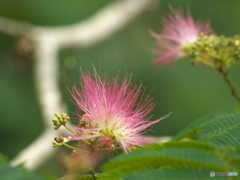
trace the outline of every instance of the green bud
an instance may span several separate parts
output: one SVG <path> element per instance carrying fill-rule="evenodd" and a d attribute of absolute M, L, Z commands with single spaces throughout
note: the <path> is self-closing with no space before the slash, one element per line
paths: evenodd
<path fill-rule="evenodd" d="M 52 141 L 53 147 L 63 146 L 71 140 L 71 136 L 66 137 L 62 136 L 58 137 L 55 137 L 53 143 Z"/>
<path fill-rule="evenodd" d="M 200 63 L 211 67 L 216 69 L 223 68 L 227 68 L 231 66 L 236 63 L 237 60 L 240 56 L 240 37 L 238 36 L 231 38 L 223 36 L 207 36 L 203 34 L 201 34 L 198 40 L 190 46 L 187 48 L 183 49 L 183 50 L 187 56 L 191 57 L 192 61 L 191 59 L 192 64 L 196 65 Z"/>
<path fill-rule="evenodd" d="M 59 114 L 56 113 L 55 115 L 57 119 L 54 119 L 52 120 L 54 127 L 55 130 L 59 129 L 61 126 L 62 125 L 64 125 L 65 127 L 66 123 L 70 120 L 70 117 L 66 114 L 63 113 Z"/>
<path fill-rule="evenodd" d="M 52 142 L 53 146 L 53 147 L 57 147 L 63 145 L 55 141 Z"/>

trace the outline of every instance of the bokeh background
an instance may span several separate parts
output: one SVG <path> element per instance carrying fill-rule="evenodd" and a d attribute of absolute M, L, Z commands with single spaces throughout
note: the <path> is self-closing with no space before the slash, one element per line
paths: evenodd
<path fill-rule="evenodd" d="M 188 59 L 183 59 L 174 64 L 159 69 L 153 65 L 152 60 L 157 57 L 151 53 L 156 48 L 155 41 L 149 34 L 149 28 L 158 33 L 161 29 L 161 19 L 170 12 L 169 5 L 174 8 L 183 7 L 186 11 L 189 7 L 192 15 L 195 19 L 210 20 L 213 28 L 218 35 L 232 36 L 240 33 L 240 8 L 240 0 L 201 0 L 159 0 L 153 9 L 145 12 L 132 22 L 109 38 L 89 48 L 84 49 L 78 48 L 62 50 L 59 56 L 60 70 L 59 86 L 68 105 L 68 110 L 72 112 L 76 111 L 76 107 L 71 101 L 71 96 L 67 88 L 72 86 L 80 77 L 80 66 L 84 71 L 88 70 L 92 71 L 92 63 L 98 69 L 109 74 L 109 77 L 114 77 L 121 71 L 121 78 L 126 72 L 133 73 L 132 82 L 138 84 L 142 83 L 147 89 L 147 93 L 150 93 L 156 103 L 155 109 L 152 113 L 154 120 L 172 111 L 171 116 L 153 127 L 154 133 L 150 132 L 149 135 L 164 136 L 171 136 L 176 134 L 187 125 L 200 117 L 218 112 L 232 110 L 239 106 L 238 102 L 231 96 L 229 89 L 216 71 L 204 66 L 191 66 Z M 32 56 L 26 56 L 18 54 L 16 48 L 19 40 L 1 33 L 0 34 L 0 134 L 1 139 L 0 146 L 0 152 L 4 154 L 11 160 L 18 152 L 34 140 L 43 130 L 41 111 L 38 104 L 34 85 L 33 70 L 34 60 Z M 89 17 L 113 0 L 70 0 L 66 1 L 60 0 L 43 0 L 39 1 L 27 0 L 0 0 L 0 16 L 22 21 L 26 21 L 38 26 L 53 26 L 66 25 L 78 22 Z M 61 175 L 64 171 L 58 161 L 59 156 L 55 155 L 38 171 L 42 173 L 53 173 Z M 238 84 L 240 73 L 238 69 L 231 76 Z M 50 144 L 53 139 L 49 139 Z"/>

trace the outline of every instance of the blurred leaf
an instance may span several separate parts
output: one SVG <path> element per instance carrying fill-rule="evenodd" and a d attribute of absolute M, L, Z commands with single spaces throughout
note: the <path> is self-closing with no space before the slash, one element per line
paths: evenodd
<path fill-rule="evenodd" d="M 22 167 L 14 167 L 10 166 L 8 162 L 7 163 L 7 159 L 4 155 L 0 154 L 0 179 L 3 180 L 47 180 L 44 177 L 28 171 Z"/>
<path fill-rule="evenodd" d="M 181 132 L 172 139 L 175 140 L 179 140 L 185 137 L 195 140 L 198 139 L 197 130 L 198 132 L 201 128 L 202 130 L 202 125 L 207 122 L 214 118 L 219 116 L 220 115 L 225 114 L 223 113 L 218 113 L 216 114 L 207 116 L 199 119 L 195 121 L 194 121 L 181 131 L 179 131 Z"/>
<path fill-rule="evenodd" d="M 94 180 L 92 175 L 82 175 L 80 176 L 79 176 L 75 179 L 78 180 Z"/>
<path fill-rule="evenodd" d="M 74 176 L 74 180 L 94 180 L 92 175 L 87 175 L 89 174 L 85 175 Z M 60 178 L 59 180 L 64 180 L 68 178 L 66 177 L 62 177 L 64 178 Z"/>
<path fill-rule="evenodd" d="M 212 177 L 210 177 L 210 171 L 208 170 L 193 168 L 189 168 L 191 169 L 174 169 L 152 170 L 146 171 L 139 173 L 134 173 L 129 175 L 129 176 L 122 178 L 124 180 L 133 180 L 131 179 L 144 180 L 148 179 L 151 180 L 157 180 L 162 179 L 167 180 L 171 180 L 175 179 L 180 180 L 185 180 L 190 179 L 188 180 L 197 179 L 202 179 L 206 180 L 208 179 L 212 179 Z M 219 180 L 228 179 L 225 177 L 218 177 Z"/>
<path fill-rule="evenodd" d="M 169 142 L 162 145 L 153 144 L 139 149 L 132 153 L 126 154 L 122 154 L 116 157 L 109 162 L 103 165 L 103 169 L 104 175 L 101 176 L 100 179 L 116 179 L 127 175 L 128 174 L 139 171 L 150 169 L 157 168 L 168 165 L 172 167 L 189 169 L 187 168 L 199 168 L 208 169 L 209 171 L 213 170 L 221 172 L 225 172 L 231 169 L 218 157 L 216 152 L 214 148 L 208 145 L 201 142 L 197 142 L 191 141 L 185 142 L 181 142 Z"/>
<path fill-rule="evenodd" d="M 87 175 L 82 175 L 74 176 L 74 180 L 94 180 L 92 174 L 85 174 Z M 65 177 L 59 179 L 59 180 L 63 180 L 67 179 L 66 175 Z M 98 175 L 100 178 L 101 174 L 98 173 L 95 174 Z"/>
<path fill-rule="evenodd" d="M 213 145 L 219 149 L 235 149 L 235 148 L 240 146 L 240 112 L 233 112 L 231 113 L 219 114 L 203 118 L 191 124 L 187 127 L 174 138 L 173 140 L 179 140 L 185 137 L 187 137 L 194 140 L 198 139 L 201 141 L 206 141 Z"/>
<path fill-rule="evenodd" d="M 236 151 L 235 151 L 228 153 L 225 155 L 226 161 L 230 163 L 238 166 L 238 170 L 240 171 L 240 150 Z"/>
<path fill-rule="evenodd" d="M 240 146 L 240 112 L 235 112 L 237 113 L 232 113 L 219 116 L 211 119 L 207 122 L 202 125 L 202 130 L 199 131 L 199 139 L 202 141 L 210 141 L 210 143 L 218 148 L 224 149 L 225 148 L 230 149 L 234 149 L 239 146 Z"/>
<path fill-rule="evenodd" d="M 0 164 L 5 163 L 7 163 L 7 157 L 4 155 L 0 153 Z"/>
<path fill-rule="evenodd" d="M 24 168 L 20 167 L 11 167 L 10 165 L 6 164 L 0 164 L 0 179 L 5 180 L 36 180 L 43 180 L 47 179 L 39 175 L 26 171 Z"/>

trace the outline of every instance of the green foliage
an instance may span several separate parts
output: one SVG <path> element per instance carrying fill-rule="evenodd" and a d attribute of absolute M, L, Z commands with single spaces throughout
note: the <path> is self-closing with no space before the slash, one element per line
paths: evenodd
<path fill-rule="evenodd" d="M 0 179 L 3 180 L 43 180 L 47 179 L 43 177 L 34 173 L 29 172 L 25 169 L 22 167 L 14 167 L 10 166 L 8 162 L 7 161 L 6 157 L 4 155 L 0 154 Z"/>
<path fill-rule="evenodd" d="M 128 177 L 121 178 L 124 180 L 131 180 L 135 179 L 140 180 L 159 180 L 160 178 L 166 180 L 171 180 L 175 179 L 179 180 L 183 180 L 190 179 L 188 180 L 197 179 L 202 179 L 206 180 L 211 179 L 213 178 L 209 176 L 210 172 L 208 170 L 196 168 L 192 168 L 188 169 L 169 169 L 157 170 L 159 169 L 145 171 L 140 173 L 133 173 L 127 176 Z M 218 177 L 218 180 L 222 180 L 227 179 L 226 177 Z"/>
<path fill-rule="evenodd" d="M 8 164 L 0 164 L 0 179 L 7 180 L 15 180 L 13 179 L 22 180 L 30 179 L 39 180 L 45 180 L 45 178 L 36 174 L 28 172 L 24 168 L 20 167 L 12 167 Z"/>
<path fill-rule="evenodd" d="M 83 175 L 76 177 L 76 180 L 94 180 L 93 176 L 91 175 Z"/>
<path fill-rule="evenodd" d="M 72 179 L 77 180 L 94 180 L 93 175 L 89 174 L 85 175 L 82 175 L 76 176 Z M 64 177 L 62 178 L 58 179 L 60 180 L 65 180 L 68 178 Z"/>
<path fill-rule="evenodd" d="M 240 168 L 240 150 L 236 151 L 234 151 L 230 152 L 225 155 L 226 161 L 227 161 L 232 164 L 236 165 L 238 168 L 239 170 Z"/>
<path fill-rule="evenodd" d="M 141 148 L 137 149 L 135 152 L 127 154 L 122 154 L 118 156 L 113 159 L 108 163 L 103 166 L 103 170 L 104 174 L 99 179 L 117 179 L 125 176 L 131 173 L 136 172 L 142 171 L 150 169 L 158 169 L 158 171 L 162 171 L 159 167 L 167 166 L 172 167 L 178 169 L 183 169 L 178 171 L 187 176 L 187 169 L 193 169 L 197 168 L 204 169 L 209 171 L 213 170 L 221 172 L 226 172 L 232 169 L 219 157 L 215 148 L 211 146 L 201 142 L 187 141 L 177 142 L 173 142 L 169 142 L 162 145 L 158 144 L 154 144 Z M 170 173 L 165 173 L 165 168 L 164 171 L 159 173 L 163 175 L 163 179 Z M 178 175 L 172 172 L 172 177 L 176 176 Z M 157 177 L 162 178 L 161 175 Z M 174 172 L 176 171 L 170 170 Z"/>
<path fill-rule="evenodd" d="M 238 112 L 236 113 L 232 113 L 219 116 L 210 120 L 202 125 L 202 130 L 199 131 L 199 140 L 204 141 L 208 141 L 219 149 L 223 149 L 225 148 L 230 149 L 234 149 L 240 145 L 240 113 Z"/>
<path fill-rule="evenodd" d="M 179 140 L 185 137 L 196 140 L 204 141 L 208 142 L 213 145 L 219 149 L 236 149 L 240 144 L 240 112 L 233 112 L 235 113 L 220 114 L 222 115 L 213 116 L 201 119 L 191 124 L 186 128 L 178 135 L 173 139 L 175 140 Z"/>
<path fill-rule="evenodd" d="M 211 119 L 212 119 L 221 115 L 225 113 L 217 113 L 219 114 L 210 115 L 199 119 L 195 121 L 194 121 L 186 127 L 176 135 L 173 139 L 174 140 L 180 140 L 184 138 L 189 138 L 193 140 L 197 140 L 198 138 L 197 132 L 201 129 L 203 128 L 201 126 L 205 123 Z"/>
<path fill-rule="evenodd" d="M 0 164 L 8 162 L 7 161 L 7 157 L 0 153 Z"/>

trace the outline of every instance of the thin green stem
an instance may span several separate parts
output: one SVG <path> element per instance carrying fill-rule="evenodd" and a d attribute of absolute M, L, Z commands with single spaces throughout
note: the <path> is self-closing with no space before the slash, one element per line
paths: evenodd
<path fill-rule="evenodd" d="M 231 91 L 232 96 L 234 96 L 240 103 L 240 97 L 237 93 L 235 89 L 235 87 L 232 82 L 229 78 L 227 72 L 224 72 L 226 71 L 222 68 L 218 68 L 219 73 L 221 74 L 224 80 L 228 85 Z"/>
<path fill-rule="evenodd" d="M 64 125 L 64 127 L 72 133 L 72 134 L 77 135 L 76 132 L 75 132 L 70 128 L 68 126 Z"/>
<path fill-rule="evenodd" d="M 92 143 L 90 148 L 93 149 L 94 149 L 94 147 L 96 143 L 99 138 L 98 136 L 97 139 L 96 137 Z"/>
<path fill-rule="evenodd" d="M 90 153 L 91 155 L 94 150 L 94 146 L 98 139 L 99 138 L 95 138 L 91 145 L 90 146 Z M 99 177 L 95 174 L 95 172 L 94 168 L 90 168 L 90 171 L 92 175 L 93 179 L 94 180 L 95 180 Z"/>
<path fill-rule="evenodd" d="M 76 150 L 76 148 L 67 144 L 62 144 L 62 145 L 72 149 L 75 150 Z"/>
<path fill-rule="evenodd" d="M 100 146 L 102 146 L 106 143 L 100 143 L 93 148 L 96 148 Z"/>
<path fill-rule="evenodd" d="M 78 149 L 70 145 L 66 144 L 62 144 L 62 146 L 64 146 L 70 148 L 74 150 L 78 150 L 85 153 L 89 154 L 89 152 L 84 150 Z"/>
<path fill-rule="evenodd" d="M 91 145 L 87 140 L 81 139 L 81 140 L 87 144 L 88 146 L 92 146 Z"/>
<path fill-rule="evenodd" d="M 106 148 L 94 149 L 98 151 L 101 150 L 114 150 L 121 149 L 121 147 L 114 147 L 112 148 Z"/>
<path fill-rule="evenodd" d="M 77 133 L 72 130 L 72 129 L 65 125 L 63 126 L 73 134 L 77 136 Z M 83 139 L 81 140 L 86 143 L 86 144 L 90 146 L 91 144 L 87 141 Z"/>
<path fill-rule="evenodd" d="M 94 168 L 90 168 L 90 171 L 94 180 L 96 180 L 98 177 L 99 176 L 95 174 L 95 172 Z"/>

